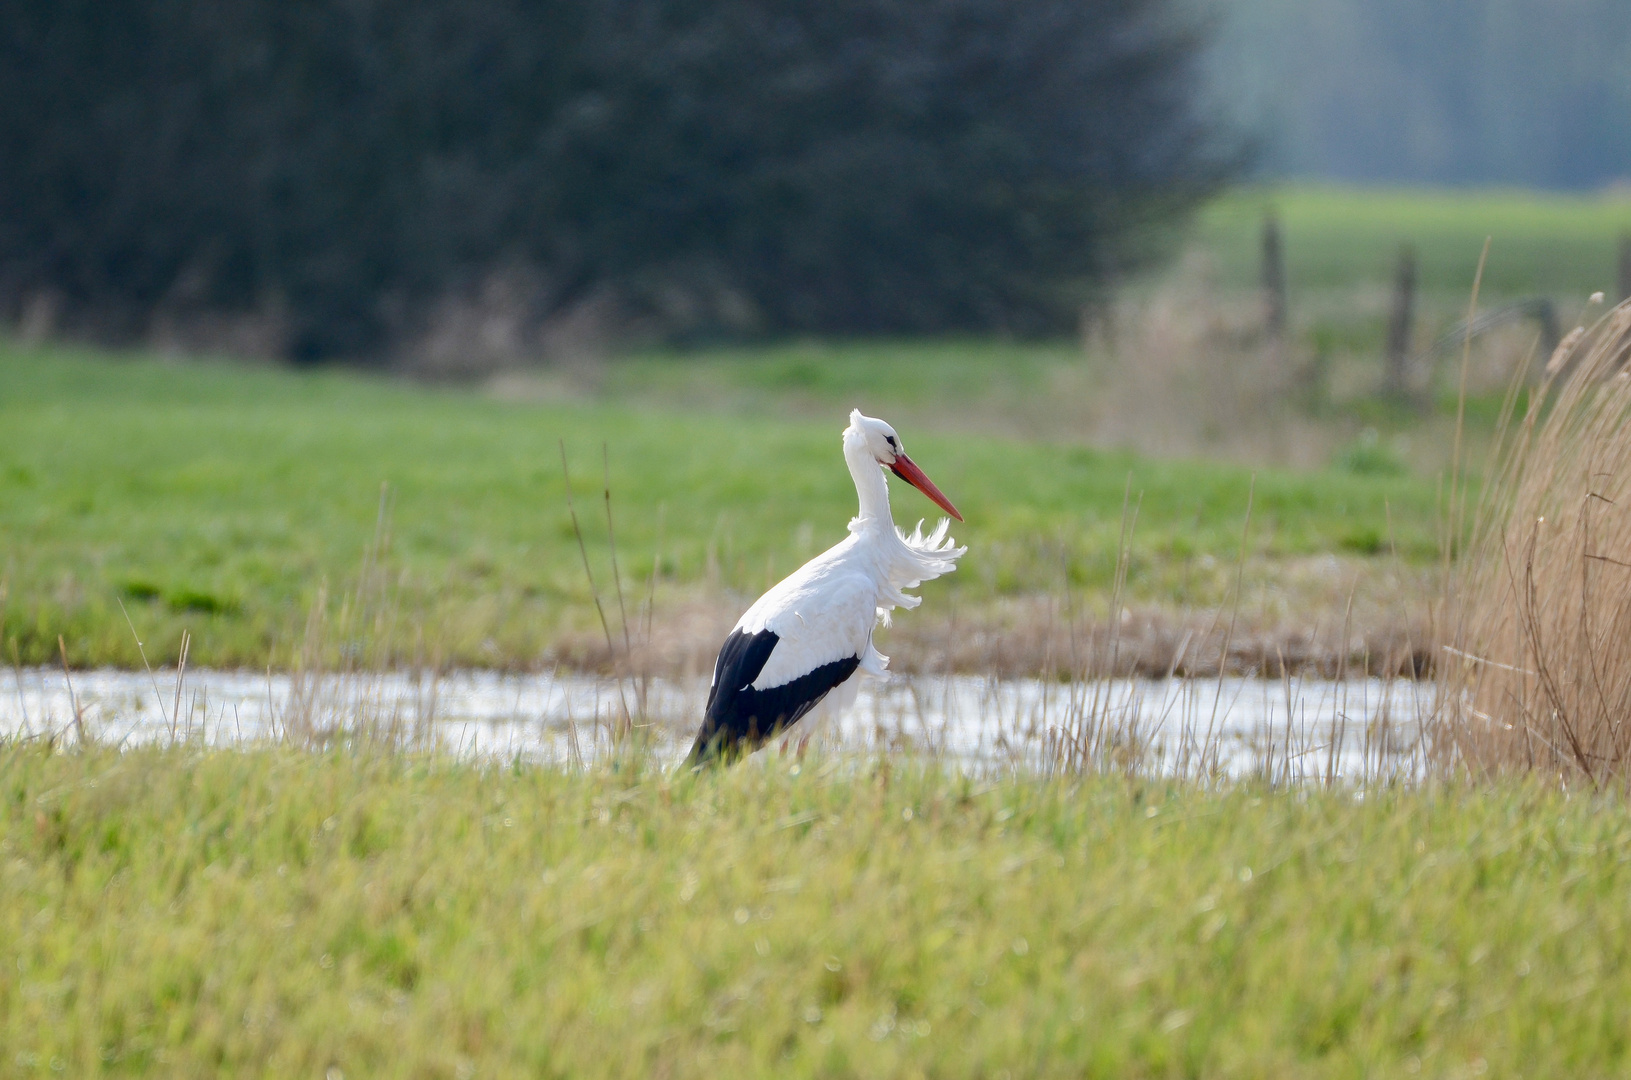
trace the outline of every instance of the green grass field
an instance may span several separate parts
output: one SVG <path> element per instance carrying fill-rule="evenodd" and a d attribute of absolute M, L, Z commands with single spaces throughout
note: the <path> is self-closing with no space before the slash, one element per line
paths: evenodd
<path fill-rule="evenodd" d="M 304 373 L 0 343 L 0 576 L 6 660 L 51 662 L 61 634 L 75 663 L 140 663 L 122 601 L 155 662 L 174 659 L 184 627 L 193 633 L 195 662 L 258 667 L 287 660 L 323 583 L 334 597 L 354 581 L 373 532 L 382 484 L 389 485 L 394 597 L 431 659 L 460 664 L 532 665 L 565 633 L 590 630 L 592 612 L 563 498 L 558 443 L 565 439 L 577 481 L 580 516 L 600 581 L 611 581 L 599 491 L 606 443 L 625 583 L 639 594 L 657 564 L 659 598 L 710 596 L 738 603 L 840 536 L 852 498 L 835 439 L 852 404 L 896 421 L 916 455 L 965 511 L 971 556 L 935 593 L 967 611 L 998 598 L 1058 592 L 1067 579 L 1092 604 L 1104 599 L 1113 577 L 1124 490 L 1141 499 L 1130 567 L 1130 596 L 1140 602 L 1199 608 L 1225 603 L 1254 469 L 1220 461 L 1160 461 L 1087 447 L 1117 364 L 1142 364 L 1144 355 L 1084 355 L 1078 344 L 949 340 L 783 343 L 640 353 L 584 368 L 533 370 L 483 391 L 423 388 L 344 372 Z M 1323 433 L 1295 461 L 1331 464 L 1316 471 L 1257 470 L 1250 559 L 1271 583 L 1277 564 L 1332 552 L 1360 570 L 1385 554 L 1422 566 L 1437 553 L 1438 477 L 1452 456 L 1454 364 L 1440 357 L 1421 413 L 1377 396 L 1387 283 L 1398 241 L 1409 238 L 1421 253 L 1423 296 L 1420 348 L 1462 311 L 1484 235 L 1493 237 L 1485 297 L 1553 294 L 1568 321 L 1592 289 L 1611 289 L 1615 241 L 1631 224 L 1631 199 L 1490 192 L 1370 191 L 1306 185 L 1229 194 L 1201 215 L 1193 241 L 1216 265 L 1218 311 L 1250 302 L 1262 210 L 1273 204 L 1284 223 L 1292 292 L 1295 364 L 1327 366 L 1326 400 L 1273 406 Z M 1467 408 L 1475 446 L 1491 430 L 1511 355 L 1495 350 Z M 1147 422 L 1180 428 L 1212 422 L 1158 396 L 1136 405 Z M 1250 359 L 1225 336 L 1199 339 L 1200 356 L 1160 362 L 1203 366 L 1212 353 Z M 901 521 L 933 511 L 915 492 L 896 495 Z"/>
<path fill-rule="evenodd" d="M 567 443 L 585 536 L 603 585 L 611 580 L 601 500 L 602 444 L 607 446 L 621 567 L 630 590 L 642 590 L 660 551 L 662 590 L 755 593 L 842 535 L 855 496 L 837 448 L 846 408 L 748 414 L 619 402 L 612 392 L 592 401 L 526 404 L 468 391 L 426 389 L 353 374 L 161 361 L 8 345 L 0 353 L 0 580 L 5 586 L 5 648 L 24 664 L 53 662 L 60 633 L 75 664 L 141 664 L 122 602 L 154 663 L 173 661 L 183 627 L 192 632 L 194 664 L 259 666 L 286 661 L 323 581 L 337 594 L 356 576 L 375 528 L 381 485 L 390 485 L 391 571 L 403 614 L 423 627 L 428 654 L 447 662 L 501 665 L 533 663 L 565 627 L 586 628 L 593 615 L 563 494 L 558 442 Z M 1254 472 L 1219 463 L 1155 461 L 1082 447 L 902 428 L 908 447 L 965 514 L 970 556 L 938 594 L 974 606 L 996 597 L 1058 590 L 1067 577 L 1089 597 L 1104 595 L 1112 582 L 1126 490 L 1140 500 L 1130 576 L 1133 596 L 1215 604 L 1232 576 Z M 1251 556 L 1266 563 L 1327 552 L 1428 561 L 1435 550 L 1435 488 L 1429 479 L 1338 470 L 1310 473 L 1262 470 L 1255 475 Z M 909 523 L 935 509 L 910 489 L 895 492 L 897 519 Z M 888 378 L 890 360 L 875 349 L 861 361 Z M 898 361 L 907 372 L 928 368 L 921 348 Z"/>
<path fill-rule="evenodd" d="M 1195 243 L 1214 257 L 1220 284 L 1237 289 L 1255 288 L 1260 280 L 1261 232 L 1264 213 L 1272 208 L 1281 221 L 1289 286 L 1295 303 L 1298 293 L 1339 293 L 1368 286 L 1385 288 L 1391 283 L 1400 245 L 1407 242 L 1417 249 L 1420 289 L 1433 303 L 1466 306 L 1485 237 L 1492 243 L 1484 280 L 1485 296 L 1494 300 L 1535 293 L 1579 305 L 1599 289 L 1612 297 L 1616 287 L 1616 252 L 1620 236 L 1631 233 L 1631 198 L 1623 194 L 1574 195 L 1480 189 L 1362 189 L 1308 184 L 1231 193 L 1207 208 L 1196 225 Z"/>
<path fill-rule="evenodd" d="M 438 1077 L 528 1076 L 1119 1077 L 1617 1076 L 1631 1072 L 1631 812 L 1622 793 L 1596 794 L 1515 782 L 1273 790 L 1248 780 L 1211 790 L 1143 778 L 965 778 L 928 761 L 764 758 L 718 774 L 664 776 L 635 756 L 580 772 L 387 751 L 325 753 L 294 746 L 69 749 L 13 740 L 0 755 L 0 1075 Z M 983 342 L 807 343 L 634 356 L 578 372 L 540 371 L 481 389 L 429 388 L 362 374 L 169 360 L 0 342 L 0 641 L 9 662 L 53 663 L 61 634 L 73 663 L 127 665 L 172 663 L 187 629 L 195 666 L 288 664 L 326 582 L 332 611 L 359 576 L 387 492 L 389 610 L 413 631 L 393 638 L 444 664 L 529 665 L 595 618 L 565 503 L 558 446 L 567 445 L 588 552 L 608 600 L 611 569 L 599 486 L 605 444 L 623 579 L 637 595 L 655 570 L 659 605 L 703 598 L 734 606 L 839 536 L 853 506 L 836 439 L 851 403 L 896 419 L 914 456 L 964 510 L 970 554 L 914 619 L 1043 594 L 1102 609 L 1112 582 L 1126 492 L 1138 506 L 1128 592 L 1156 606 L 1226 604 L 1251 491 L 1247 578 L 1273 585 L 1276 567 L 1307 566 L 1339 579 L 1399 565 L 1424 581 L 1437 557 L 1439 486 L 1391 441 L 1445 419 L 1374 409 L 1391 427 L 1308 472 L 1141 458 L 1052 435 L 1105 376 L 1073 346 Z M 1402 194 L 1371 204 L 1358 193 L 1298 188 L 1276 196 L 1286 223 L 1294 286 L 1370 322 L 1403 221 L 1447 310 L 1486 232 L 1531 238 L 1525 271 L 1491 268 L 1494 292 L 1589 290 L 1622 219 L 1609 201 Z M 1200 224 L 1227 292 L 1251 287 L 1260 197 L 1225 199 Z M 366 662 L 394 663 L 368 627 L 329 644 Z M 909 522 L 933 507 L 896 485 L 896 518 Z M 1488 394 L 1471 403 L 1475 427 L 1490 427 Z"/>
<path fill-rule="evenodd" d="M 590 396 L 717 411 L 796 410 L 808 415 L 858 399 L 916 423 L 1011 435 L 1035 432 L 1060 441 L 1092 441 L 1106 417 L 1093 406 L 1131 368 L 1168 366 L 1175 381 L 1195 381 L 1211 364 L 1244 362 L 1250 371 L 1260 315 L 1261 231 L 1264 213 L 1272 207 L 1281 219 L 1287 261 L 1290 333 L 1280 364 L 1279 407 L 1329 430 L 1318 449 L 1295 458 L 1303 466 L 1341 458 L 1366 426 L 1407 437 L 1430 463 L 1412 470 L 1428 477 L 1447 467 L 1458 383 L 1459 346 L 1447 334 L 1464 319 L 1484 239 L 1492 241 L 1481 294 L 1483 311 L 1517 298 L 1548 297 L 1554 302 L 1558 333 L 1602 313 L 1587 302 L 1597 290 L 1614 299 L 1618 240 L 1631 232 L 1631 197 L 1481 190 L 1369 189 L 1295 184 L 1229 193 L 1201 212 L 1180 248 L 1189 254 L 1127 284 L 1108 328 L 1089 332 L 1086 354 L 1080 343 L 799 341 L 638 352 L 596 374 Z M 1420 400 L 1411 409 L 1380 393 L 1393 278 L 1401 242 L 1417 249 L 1419 289 L 1411 350 Z M 1490 430 L 1513 366 L 1544 347 L 1538 322 L 1522 318 L 1474 345 L 1468 410 L 1478 436 Z M 1203 429 L 1217 418 L 1195 415 L 1195 402 L 1140 403 L 1140 421 L 1157 428 Z"/>
<path fill-rule="evenodd" d="M 915 767 L 765 763 L 698 778 L 628 769 L 577 775 L 391 756 L 365 759 L 292 750 L 57 753 L 14 745 L 0 753 L 0 1072 L 17 1076 L 617 1077 L 636 1076 L 1612 1076 L 1630 1068 L 1631 817 L 1624 802 L 1522 788 L 1272 792 L 1246 785 L 1224 794 L 1121 780 L 977 782 Z"/>

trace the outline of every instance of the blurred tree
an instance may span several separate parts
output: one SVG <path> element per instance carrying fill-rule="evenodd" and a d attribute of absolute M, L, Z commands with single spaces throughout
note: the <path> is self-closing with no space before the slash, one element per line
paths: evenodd
<path fill-rule="evenodd" d="M 1219 102 L 1262 137 L 1261 165 L 1271 173 L 1372 181 L 1503 184 L 1578 189 L 1631 180 L 1631 5 L 1622 0 L 1199 0 L 1221 13 L 1220 28 L 1205 65 Z"/>
<path fill-rule="evenodd" d="M 287 352 L 298 358 L 381 355 L 420 329 L 427 302 L 472 288 L 506 266 L 528 271 L 540 317 L 603 294 L 667 332 L 1056 331 L 1070 326 L 1082 301 L 1159 248 L 1160 234 L 1218 185 L 1237 157 L 1195 100 L 1203 26 L 1173 0 L 343 0 L 8 0 L 0 29 L 0 306 L 46 291 L 108 335 L 139 336 L 157 311 L 277 308 L 288 322 Z"/>

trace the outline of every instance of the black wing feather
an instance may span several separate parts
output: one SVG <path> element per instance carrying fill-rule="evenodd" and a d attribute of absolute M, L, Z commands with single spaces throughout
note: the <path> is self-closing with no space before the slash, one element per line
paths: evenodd
<path fill-rule="evenodd" d="M 799 720 L 822 700 L 828 692 L 849 678 L 859 666 L 860 657 L 848 657 L 825 664 L 780 686 L 754 690 L 751 684 L 760 674 L 779 640 L 779 636 L 767 628 L 751 635 L 736 629 L 727 639 L 719 654 L 703 722 L 687 762 L 696 765 L 720 756 L 731 757 L 748 754 Z"/>

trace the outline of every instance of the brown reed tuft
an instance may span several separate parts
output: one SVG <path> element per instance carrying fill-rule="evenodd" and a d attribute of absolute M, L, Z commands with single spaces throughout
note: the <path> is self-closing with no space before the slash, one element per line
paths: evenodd
<path fill-rule="evenodd" d="M 1442 693 L 1439 749 L 1445 766 L 1477 776 L 1540 772 L 1569 783 L 1608 784 L 1631 778 L 1631 371 L 1631 304 L 1622 304 L 1592 326 L 1569 335 L 1547 364 L 1542 382 L 1526 394 L 1515 380 L 1504 427 L 1471 520 L 1465 556 L 1458 560 L 1445 601 L 1447 641 L 1440 673 Z"/>

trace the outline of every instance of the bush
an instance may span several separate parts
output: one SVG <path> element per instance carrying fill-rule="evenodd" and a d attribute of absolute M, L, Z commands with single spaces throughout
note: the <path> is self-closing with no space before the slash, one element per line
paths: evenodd
<path fill-rule="evenodd" d="M 1476 512 L 1467 556 L 1456 569 L 1448 604 L 1452 650 L 1444 671 L 1445 749 L 1452 762 L 1476 774 L 1532 772 L 1600 785 L 1623 785 L 1631 772 L 1631 730 L 1625 722 L 1631 702 L 1631 661 L 1625 648 L 1631 629 L 1631 514 L 1631 313 L 1631 304 L 1623 304 L 1588 330 L 1575 330 L 1557 350 L 1542 384 L 1517 414 Z"/>
<path fill-rule="evenodd" d="M 50 294 L 66 315 L 114 337 L 145 335 L 156 320 L 206 311 L 272 311 L 287 328 L 280 349 L 298 358 L 377 354 L 423 330 L 429 303 L 510 282 L 506 301 L 539 321 L 607 297 L 667 332 L 1055 331 L 1069 325 L 1084 298 L 1155 249 L 1158 230 L 1215 188 L 1231 160 L 1193 100 L 1200 29 L 1176 0 L 833 0 L 816 6 L 783 0 L 361 0 L 28 0 L 11 6 L 0 51 L 0 301 L 15 318 L 28 298 Z"/>

